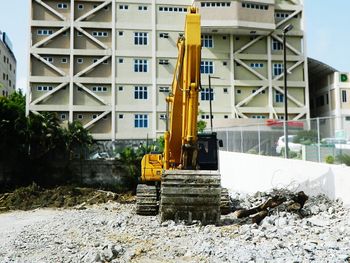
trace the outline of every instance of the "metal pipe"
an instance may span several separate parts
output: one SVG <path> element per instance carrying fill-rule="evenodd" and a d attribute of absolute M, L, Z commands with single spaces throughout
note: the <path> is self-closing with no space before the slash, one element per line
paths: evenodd
<path fill-rule="evenodd" d="M 285 122 L 284 129 L 285 149 L 285 156 L 288 160 L 288 96 L 287 77 L 287 56 L 286 37 L 286 33 L 293 29 L 293 25 L 289 24 L 283 30 L 283 55 L 284 75 L 284 116 Z"/>

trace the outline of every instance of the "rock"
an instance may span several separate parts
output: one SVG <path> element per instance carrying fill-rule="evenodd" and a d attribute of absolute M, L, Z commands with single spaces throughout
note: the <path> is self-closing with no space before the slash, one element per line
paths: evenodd
<path fill-rule="evenodd" d="M 286 227 L 284 226 L 288 225 L 288 221 L 287 218 L 283 217 L 281 218 L 280 218 L 275 221 L 275 225 L 279 227 Z"/>
<path fill-rule="evenodd" d="M 319 207 L 315 205 L 311 207 L 310 210 L 311 214 L 315 215 L 319 214 L 320 210 L 321 211 Z"/>
<path fill-rule="evenodd" d="M 307 220 L 311 225 L 321 227 L 329 226 L 332 223 L 329 220 L 321 218 L 319 218 L 313 217 L 315 218 L 311 218 Z"/>
<path fill-rule="evenodd" d="M 348 261 L 349 263 L 350 259 L 350 254 L 342 254 L 338 255 L 338 258 L 343 261 Z"/>
<path fill-rule="evenodd" d="M 317 246 L 313 243 L 308 243 L 304 245 L 304 250 L 305 250 L 310 253 L 314 252 L 314 251 L 316 247 Z"/>
<path fill-rule="evenodd" d="M 334 214 L 335 210 L 333 207 L 330 207 L 328 210 L 329 215 L 330 214 Z"/>
<path fill-rule="evenodd" d="M 328 210 L 328 206 L 325 204 L 320 204 L 319 206 L 319 210 L 323 212 L 327 211 Z"/>

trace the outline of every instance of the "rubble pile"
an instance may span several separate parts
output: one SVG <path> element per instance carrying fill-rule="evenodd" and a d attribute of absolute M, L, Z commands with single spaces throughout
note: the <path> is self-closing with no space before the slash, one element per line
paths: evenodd
<path fill-rule="evenodd" d="M 85 209 L 85 205 L 90 205 L 100 203 L 105 203 L 110 200 L 116 200 L 122 202 L 126 202 L 135 201 L 134 197 L 130 196 L 130 194 L 118 195 L 112 192 L 93 189 L 91 188 L 86 188 L 70 186 L 61 186 L 51 189 L 44 189 L 34 183 L 27 187 L 21 187 L 10 193 L 6 193 L 0 194 L 0 212 L 5 212 L 11 210 L 29 210 L 47 207 L 66 208 L 78 206 L 81 209 Z"/>
<path fill-rule="evenodd" d="M 136 216 L 135 204 L 122 204 L 110 201 L 105 204 L 97 204 L 89 207 L 85 210 L 69 209 L 40 209 L 32 211 L 7 213 L 0 215 L 0 262 L 310 262 L 350 262 L 350 210 L 345 208 L 339 200 L 331 201 L 324 196 L 309 197 L 301 213 L 289 212 L 279 206 L 270 210 L 268 214 L 259 224 L 248 222 L 246 218 L 237 218 L 235 213 L 223 216 L 220 226 L 210 225 L 202 226 L 199 222 L 189 225 L 168 221 L 161 223 L 158 216 Z M 233 207 L 247 209 L 259 206 L 272 195 L 268 193 L 258 193 L 252 196 L 232 194 Z"/>

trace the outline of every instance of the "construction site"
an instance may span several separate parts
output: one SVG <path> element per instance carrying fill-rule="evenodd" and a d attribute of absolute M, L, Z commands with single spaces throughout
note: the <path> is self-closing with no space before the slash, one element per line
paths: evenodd
<path fill-rule="evenodd" d="M 314 60 L 311 68 L 304 50 L 305 41 L 303 0 L 210 1 L 202 0 L 171 2 L 153 0 L 142 3 L 132 0 L 123 3 L 113 0 L 31 0 L 29 92 L 25 96 L 20 92 L 0 98 L 0 191 L 0 262 L 194 262 L 350 262 L 350 192 L 349 141 L 346 116 L 327 122 L 317 117 L 314 126 L 311 117 L 308 71 L 319 74 L 318 66 L 346 82 L 346 78 Z M 130 50 L 126 43 L 131 34 L 135 48 Z M 142 12 L 131 21 L 129 12 Z M 127 72 L 123 65 L 129 65 L 134 73 Z M 333 90 L 332 96 L 345 94 Z"/>

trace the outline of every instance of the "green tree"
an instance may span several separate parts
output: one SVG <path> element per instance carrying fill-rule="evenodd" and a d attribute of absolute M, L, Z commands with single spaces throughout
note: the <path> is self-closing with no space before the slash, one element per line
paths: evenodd
<path fill-rule="evenodd" d="M 68 155 L 69 155 L 69 159 L 72 159 L 75 153 L 79 154 L 80 158 L 84 155 L 88 148 L 89 149 L 93 144 L 93 139 L 90 133 L 84 128 L 80 122 L 76 122 L 68 123 L 67 129 L 63 129 L 63 133 L 65 145 L 65 149 Z"/>
<path fill-rule="evenodd" d="M 198 133 L 203 133 L 205 129 L 207 124 L 206 123 L 206 122 L 200 119 L 200 120 L 197 121 L 197 127 Z M 203 114 L 203 112 L 204 111 L 200 110 L 199 109 L 198 116 Z"/>

